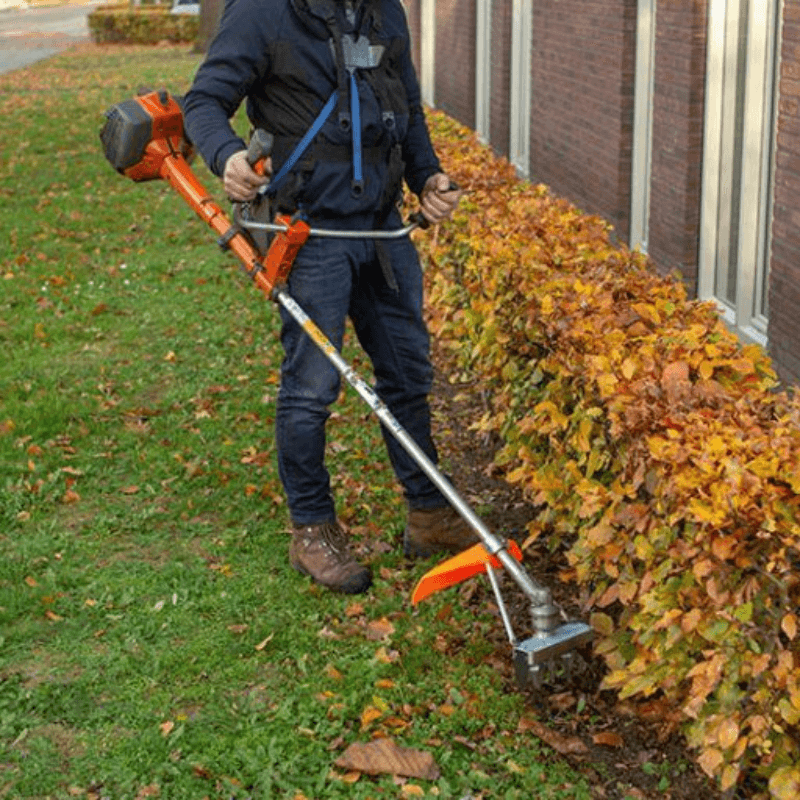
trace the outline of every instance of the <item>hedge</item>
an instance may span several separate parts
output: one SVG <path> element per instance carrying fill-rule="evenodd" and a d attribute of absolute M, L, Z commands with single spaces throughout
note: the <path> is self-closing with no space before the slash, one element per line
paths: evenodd
<path fill-rule="evenodd" d="M 449 347 L 461 370 L 482 382 L 493 400 L 476 429 L 498 433 L 502 444 L 494 460 L 509 482 L 522 488 L 537 510 L 526 545 L 542 535 L 565 551 L 565 579 L 574 582 L 597 635 L 596 651 L 609 667 L 603 684 L 625 698 L 660 698 L 680 710 L 683 731 L 705 772 L 725 791 L 746 785 L 748 797 L 800 798 L 800 624 L 798 620 L 800 548 L 800 403 L 795 395 L 779 387 L 768 357 L 756 346 L 744 346 L 723 324 L 714 305 L 690 300 L 678 277 L 660 277 L 644 256 L 614 242 L 608 224 L 551 195 L 547 188 L 518 181 L 513 168 L 453 121 L 434 113 L 431 119 L 442 162 L 468 192 L 453 222 L 419 242 L 427 259 L 432 332 Z"/>
<path fill-rule="evenodd" d="M 100 5 L 88 15 L 88 24 L 92 40 L 99 44 L 119 43 L 134 44 L 157 44 L 161 42 L 179 43 L 194 42 L 198 34 L 199 16 L 185 14 L 170 14 L 168 5 L 147 5 L 133 6 L 126 4 Z"/>

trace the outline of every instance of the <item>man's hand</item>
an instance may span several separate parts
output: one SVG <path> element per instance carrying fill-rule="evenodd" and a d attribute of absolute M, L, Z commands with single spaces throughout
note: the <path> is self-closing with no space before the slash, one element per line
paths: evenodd
<path fill-rule="evenodd" d="M 449 176 L 443 173 L 434 173 L 426 182 L 420 196 L 421 210 L 426 219 L 432 224 L 436 224 L 449 217 L 457 205 L 462 195 L 461 189 L 454 188 Z"/>
<path fill-rule="evenodd" d="M 246 202 L 254 199 L 259 188 L 268 183 L 272 171 L 271 158 L 264 159 L 264 176 L 257 174 L 248 162 L 246 150 L 241 150 L 230 156 L 226 162 L 223 175 L 223 184 L 228 197 L 234 202 Z"/>

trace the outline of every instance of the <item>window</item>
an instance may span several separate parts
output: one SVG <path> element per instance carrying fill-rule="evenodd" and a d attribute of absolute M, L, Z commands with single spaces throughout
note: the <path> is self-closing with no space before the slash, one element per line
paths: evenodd
<path fill-rule="evenodd" d="M 711 0 L 709 9 L 707 80 L 698 294 L 703 299 L 715 299 L 726 321 L 745 338 L 765 345 L 767 340 L 769 250 L 775 128 L 776 66 L 780 0 Z"/>

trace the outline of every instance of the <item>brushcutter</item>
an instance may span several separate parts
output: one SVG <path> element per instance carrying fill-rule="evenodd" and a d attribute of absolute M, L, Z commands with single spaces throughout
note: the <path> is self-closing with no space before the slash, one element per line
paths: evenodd
<path fill-rule="evenodd" d="M 286 283 L 295 256 L 310 236 L 341 236 L 365 238 L 406 237 L 414 228 L 427 226 L 423 218 L 417 214 L 404 227 L 393 231 L 336 231 L 312 229 L 304 220 L 278 214 L 269 222 L 256 222 L 240 209 L 234 213 L 233 223 L 198 180 L 190 166 L 192 147 L 185 136 L 180 99 L 162 90 L 143 94 L 108 108 L 100 136 L 106 157 L 116 170 L 137 182 L 165 179 L 218 235 L 218 245 L 234 254 L 247 274 L 266 297 L 280 304 L 314 341 L 336 369 L 431 480 L 480 539 L 479 543 L 428 571 L 413 590 L 412 602 L 416 604 L 429 595 L 480 573 L 486 574 L 497 601 L 503 623 L 512 647 L 517 682 L 521 688 L 540 685 L 569 665 L 576 650 L 591 642 L 592 628 L 581 622 L 565 621 L 563 613 L 553 602 L 550 590 L 536 582 L 521 565 L 522 555 L 516 543 L 493 534 L 389 411 L 388 407 L 343 358 L 331 342 L 288 293 Z M 531 608 L 533 635 L 521 640 L 515 635 L 496 571 L 502 567 L 527 597 Z M 252 138 L 247 157 L 255 167 L 270 153 L 271 136 L 260 132 Z M 253 233 L 269 232 L 270 243 L 265 253 L 256 245 Z"/>

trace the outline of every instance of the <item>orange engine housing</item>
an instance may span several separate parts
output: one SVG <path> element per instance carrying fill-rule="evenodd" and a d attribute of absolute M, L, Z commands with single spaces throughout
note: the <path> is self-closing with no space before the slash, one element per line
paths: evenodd
<path fill-rule="evenodd" d="M 171 154 L 180 155 L 189 160 L 193 154 L 193 150 L 184 133 L 183 114 L 180 99 L 171 95 L 165 90 L 150 92 L 112 106 L 106 113 L 106 121 L 100 133 L 106 157 L 116 170 L 137 182 L 152 180 L 163 177 L 161 169 L 165 157 Z"/>

